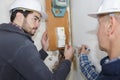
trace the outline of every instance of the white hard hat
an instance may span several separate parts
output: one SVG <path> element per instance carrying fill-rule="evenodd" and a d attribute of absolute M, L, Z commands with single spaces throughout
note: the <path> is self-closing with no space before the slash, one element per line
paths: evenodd
<path fill-rule="evenodd" d="M 120 12 L 120 0 L 103 0 L 97 12 L 95 12 L 88 14 L 88 15 L 92 17 L 97 18 L 98 15 L 103 14 L 111 13 L 116 12 Z"/>
<path fill-rule="evenodd" d="M 11 4 L 10 8 L 10 12 L 12 9 L 18 9 L 22 8 L 27 10 L 31 10 L 39 12 L 42 16 L 43 19 L 46 19 L 47 17 L 47 16 L 46 12 L 43 11 L 39 0 L 16 0 Z"/>

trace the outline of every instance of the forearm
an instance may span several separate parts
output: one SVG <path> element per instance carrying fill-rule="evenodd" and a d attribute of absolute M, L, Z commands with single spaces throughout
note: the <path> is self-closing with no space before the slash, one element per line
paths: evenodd
<path fill-rule="evenodd" d="M 80 67 L 82 72 L 88 80 L 95 80 L 99 74 L 96 70 L 94 65 L 90 62 L 87 55 L 85 54 L 81 54 L 80 57 L 79 61 L 80 59 Z"/>
<path fill-rule="evenodd" d="M 19 50 L 16 56 L 14 63 L 13 62 L 14 66 L 13 66 L 18 72 L 19 70 L 22 76 L 23 76 L 28 80 L 65 80 L 70 70 L 71 64 L 72 63 L 68 60 L 63 61 L 58 69 L 55 73 L 51 73 L 51 72 L 44 63 L 42 59 L 41 61 L 40 55 L 37 50 L 36 47 L 32 46 L 24 46 L 23 48 L 19 49 Z M 19 66 L 21 67 L 18 67 Z"/>
<path fill-rule="evenodd" d="M 70 71 L 71 67 L 71 62 L 68 60 L 64 60 L 58 68 L 54 73 L 55 77 L 55 79 L 60 80 L 66 80 L 66 78 L 68 75 Z"/>

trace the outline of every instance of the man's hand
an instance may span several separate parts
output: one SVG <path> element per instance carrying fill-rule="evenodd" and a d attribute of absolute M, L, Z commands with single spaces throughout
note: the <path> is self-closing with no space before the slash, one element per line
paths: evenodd
<path fill-rule="evenodd" d="M 68 60 L 72 61 L 72 60 L 74 56 L 74 50 L 72 46 L 68 45 L 65 46 L 64 56 L 66 60 Z"/>
<path fill-rule="evenodd" d="M 87 54 L 91 51 L 90 50 L 87 45 L 83 45 L 78 49 L 78 53 L 81 54 L 81 53 L 83 54 Z"/>
<path fill-rule="evenodd" d="M 47 33 L 47 31 L 45 31 L 42 36 L 41 43 L 42 47 L 44 51 L 47 51 L 49 46 L 49 41 Z"/>

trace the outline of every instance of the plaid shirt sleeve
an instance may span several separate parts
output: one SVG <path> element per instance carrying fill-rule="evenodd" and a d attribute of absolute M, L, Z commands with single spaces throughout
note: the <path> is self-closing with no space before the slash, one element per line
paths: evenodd
<path fill-rule="evenodd" d="M 80 68 L 82 73 L 84 74 L 87 79 L 88 80 L 96 80 L 96 79 L 99 74 L 96 70 L 94 65 L 90 62 L 87 55 L 85 54 L 80 54 L 79 63 L 80 61 L 79 65 L 80 63 Z"/>

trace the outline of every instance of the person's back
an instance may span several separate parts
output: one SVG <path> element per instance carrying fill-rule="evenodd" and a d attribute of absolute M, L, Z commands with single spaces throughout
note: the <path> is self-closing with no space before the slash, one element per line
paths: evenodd
<path fill-rule="evenodd" d="M 114 59 L 110 61 L 109 62 L 109 57 L 106 57 L 102 59 L 101 62 L 102 70 L 97 79 L 98 80 L 120 80 L 120 59 Z"/>
<path fill-rule="evenodd" d="M 19 61 L 19 57 L 20 58 L 18 53 L 20 49 L 21 48 L 25 45 L 27 45 L 27 42 L 26 44 L 27 40 L 28 40 L 28 42 L 30 41 L 28 37 L 23 34 L 25 33 L 19 33 L 21 32 L 20 29 L 19 30 L 16 26 L 15 28 L 14 25 L 10 24 L 1 24 L 0 27 L 0 80 L 8 80 L 12 78 L 14 80 L 20 80 L 17 78 L 21 78 L 17 76 L 21 76 L 19 72 L 18 74 L 15 68 L 16 59 L 17 57 Z M 24 37 L 21 36 L 24 35 Z M 26 39 L 26 42 L 25 41 Z M 22 67 L 22 64 L 21 65 Z"/>

